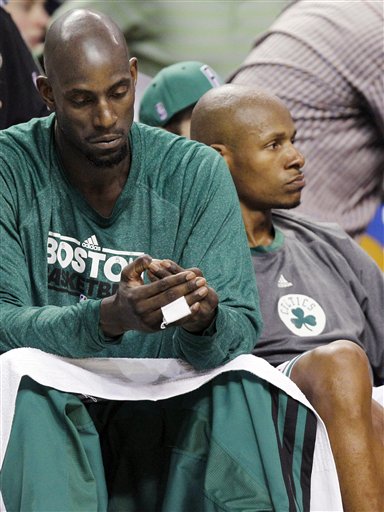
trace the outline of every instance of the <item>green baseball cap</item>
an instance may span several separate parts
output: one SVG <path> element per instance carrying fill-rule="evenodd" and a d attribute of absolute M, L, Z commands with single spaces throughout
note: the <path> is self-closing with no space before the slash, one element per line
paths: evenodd
<path fill-rule="evenodd" d="M 157 74 L 144 92 L 140 102 L 139 117 L 140 122 L 153 126 L 163 126 L 176 114 L 182 110 L 196 103 L 204 93 L 213 88 L 222 85 L 222 80 L 214 70 L 208 65 L 198 61 L 184 61 L 166 67 Z"/>

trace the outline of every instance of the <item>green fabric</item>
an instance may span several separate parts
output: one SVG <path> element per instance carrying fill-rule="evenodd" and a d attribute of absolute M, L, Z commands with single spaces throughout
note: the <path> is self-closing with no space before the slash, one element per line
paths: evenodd
<path fill-rule="evenodd" d="M 1 474 L 1 488 L 7 512 L 106 511 L 174 512 L 247 511 L 306 511 L 300 492 L 294 493 L 300 486 L 300 475 L 293 473 L 293 481 L 283 473 L 284 457 L 292 458 L 294 466 L 300 467 L 303 456 L 303 435 L 306 418 L 306 408 L 295 402 L 300 412 L 294 414 L 296 422 L 289 419 L 295 446 L 293 453 L 283 435 L 279 440 L 272 412 L 273 406 L 272 395 L 277 404 L 281 392 L 248 372 L 229 372 L 221 375 L 202 387 L 188 394 L 156 402 L 104 402 L 92 404 L 88 408 L 72 395 L 45 388 L 25 379 L 18 395 L 13 426 Z M 109 493 L 108 506 L 106 501 L 100 450 L 90 416 L 92 417 L 100 436 Z M 286 401 L 280 401 L 278 408 L 278 422 L 287 422 Z"/>
<path fill-rule="evenodd" d="M 144 93 L 140 101 L 140 105 L 139 118 L 140 122 L 153 126 L 164 126 L 175 114 L 188 107 L 192 107 L 206 92 L 212 88 L 222 85 L 222 80 L 210 67 L 203 63 L 198 61 L 183 61 L 162 69 L 154 78 Z"/>
<path fill-rule="evenodd" d="M 171 357 L 184 359 L 197 368 L 208 368 L 220 365 L 239 354 L 250 352 L 256 342 L 261 326 L 254 275 L 236 192 L 229 172 L 222 158 L 213 150 L 201 144 L 140 124 L 133 124 L 130 136 L 132 159 L 129 177 L 110 217 L 102 217 L 88 205 L 81 194 L 70 186 L 61 169 L 52 139 L 53 116 L 13 127 L 0 133 L 1 154 L 0 159 L 0 264 L 1 288 L 0 292 L 1 352 L 21 346 L 28 346 L 70 357 Z M 152 334 L 129 331 L 114 344 L 102 336 L 98 328 L 100 299 L 115 293 L 122 267 L 144 252 L 155 258 L 171 258 L 185 268 L 200 267 L 209 284 L 217 291 L 220 300 L 215 325 L 203 336 L 195 336 L 180 328 L 171 328 Z"/>
<path fill-rule="evenodd" d="M 108 500 L 98 436 L 92 421 L 83 404 L 73 395 L 42 387 L 27 377 L 21 383 L 17 399 L 16 412 L 9 445 L 0 476 L 0 480 L 3 497 L 7 512 L 67 512 L 72 511 L 80 512 L 101 511 L 106 510 Z"/>
<path fill-rule="evenodd" d="M 54 19 L 66 10 L 80 7 L 96 9 L 112 17 L 124 32 L 131 54 L 138 58 L 139 70 L 152 77 L 164 67 L 182 60 L 199 60 L 209 65 L 224 78 L 236 68 L 246 57 L 256 36 L 268 28 L 288 1 L 282 0 L 227 0 L 219 3 L 215 0 L 191 0 L 187 1 L 179 0 L 67 0 L 54 14 Z"/>
<path fill-rule="evenodd" d="M 255 254 L 260 253 L 266 253 L 273 252 L 279 249 L 283 246 L 284 240 L 284 233 L 279 229 L 275 227 L 274 229 L 275 231 L 275 235 L 273 240 L 271 244 L 266 246 L 262 246 L 262 245 L 250 248 L 251 252 L 251 253 Z"/>

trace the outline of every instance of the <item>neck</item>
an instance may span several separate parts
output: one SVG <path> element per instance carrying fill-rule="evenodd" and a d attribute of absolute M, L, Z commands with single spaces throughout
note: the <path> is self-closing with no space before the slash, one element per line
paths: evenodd
<path fill-rule="evenodd" d="M 249 247 L 266 246 L 271 245 L 274 239 L 274 230 L 272 222 L 272 215 L 271 210 L 263 211 L 256 211 L 248 209 L 243 203 L 241 206 L 242 214 L 247 236 Z"/>
<path fill-rule="evenodd" d="M 71 185 L 79 191 L 84 197 L 90 206 L 101 215 L 106 217 L 110 216 L 118 198 L 123 190 L 129 174 L 131 159 L 131 155 L 129 150 L 126 157 L 118 164 L 112 167 L 97 167 L 78 151 L 68 147 L 68 146 L 62 138 L 56 136 L 56 142 L 63 169 Z"/>

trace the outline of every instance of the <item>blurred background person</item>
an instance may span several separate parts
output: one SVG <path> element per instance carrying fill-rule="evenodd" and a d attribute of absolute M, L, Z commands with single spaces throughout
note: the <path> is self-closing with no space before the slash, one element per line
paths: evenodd
<path fill-rule="evenodd" d="M 271 2 L 263 0 L 228 0 L 220 3 L 214 0 L 197 1 L 193 0 L 188 2 L 169 0 L 126 0 L 102 2 L 95 0 L 66 0 L 53 14 L 54 19 L 68 9 L 79 8 L 95 9 L 108 15 L 117 23 L 123 32 L 128 43 L 131 53 L 137 57 L 141 71 L 151 77 L 167 66 L 183 60 L 200 60 L 208 64 L 224 78 L 244 59 L 256 35 L 267 29 L 286 4 L 286 0 L 278 0 Z"/>
<path fill-rule="evenodd" d="M 4 6 L 5 10 L 9 13 L 19 30 L 21 35 L 29 48 L 33 52 L 37 50 L 38 48 L 44 41 L 46 29 L 49 21 L 49 15 L 45 6 L 45 0 L 8 0 Z"/>
<path fill-rule="evenodd" d="M 6 6 L 4 1 L 0 1 L 0 122 L 0 130 L 16 124 L 27 121 L 34 117 L 40 117 L 50 114 L 36 89 L 35 82 L 41 71 L 37 61 L 33 58 L 30 48 L 26 43 L 27 39 L 31 42 L 43 39 L 48 19 L 44 17 L 45 23 L 44 30 L 29 30 L 26 25 L 20 24 L 25 27 L 23 35 L 8 10 L 8 9 L 17 11 L 21 6 L 16 8 L 16 4 L 33 4 L 34 2 L 12 0 Z"/>
<path fill-rule="evenodd" d="M 359 239 L 359 244 L 377 263 L 384 272 L 384 203 L 383 201 L 376 211 L 374 218 L 372 219 L 363 235 Z"/>
<path fill-rule="evenodd" d="M 383 2 L 357 0 L 340 2 L 328 1 L 298 1 L 290 4 L 272 25 L 256 42 L 248 56 L 227 81 L 239 84 L 261 87 L 280 97 L 291 112 L 297 128 L 296 145 L 306 156 L 305 172 L 308 184 L 303 193 L 302 202 L 297 210 L 324 221 L 336 222 L 357 240 L 363 234 L 381 203 L 383 191 L 384 161 L 384 56 L 383 35 L 384 19 Z M 378 229 L 383 230 L 382 221 Z"/>
<path fill-rule="evenodd" d="M 195 105 L 202 95 L 212 88 L 220 86 L 223 82 L 220 76 L 208 65 L 198 61 L 184 61 L 165 67 L 155 76 L 146 89 L 141 99 L 139 115 L 139 121 L 148 125 L 163 128 L 170 132 L 190 138 L 190 126 L 192 111 Z"/>
<path fill-rule="evenodd" d="M 54 20 L 65 11 L 74 8 L 94 9 L 110 16 L 118 25 L 123 32 L 132 55 L 138 58 L 138 80 L 136 86 L 135 119 L 137 120 L 141 97 L 153 77 L 165 67 L 178 62 L 196 60 L 201 61 L 212 67 L 224 79 L 244 59 L 256 36 L 268 28 L 287 3 L 287 0 L 227 0 L 221 3 L 214 0 L 192 1 L 156 0 L 126 0 L 101 2 L 96 0 L 66 0 L 53 14 Z"/>

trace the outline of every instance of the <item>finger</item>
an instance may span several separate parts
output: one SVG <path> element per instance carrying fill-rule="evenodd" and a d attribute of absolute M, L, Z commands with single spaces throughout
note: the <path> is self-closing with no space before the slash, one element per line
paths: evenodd
<path fill-rule="evenodd" d="M 159 297 L 161 302 L 165 302 L 162 307 L 169 304 L 174 301 L 181 297 L 184 297 L 189 307 L 191 307 L 195 304 L 205 299 L 209 292 L 209 288 L 207 287 L 206 282 L 204 278 L 199 277 L 195 280 L 183 286 L 176 287 L 166 292 Z"/>
<path fill-rule="evenodd" d="M 182 282 L 178 282 L 182 276 L 187 276 L 189 272 L 184 272 L 147 285 L 140 288 L 136 294 L 136 310 L 139 315 L 144 315 L 149 312 L 158 311 L 163 307 L 173 302 L 181 297 L 186 297 L 188 305 L 192 305 L 206 295 L 208 290 L 205 279 L 200 277 L 196 278 L 196 276 L 192 279 L 186 279 Z M 174 286 L 169 286 L 171 282 Z M 203 287 L 207 289 L 202 291 Z"/>
<path fill-rule="evenodd" d="M 161 308 L 162 307 L 169 304 L 183 296 L 186 300 L 188 305 L 190 306 L 197 302 L 206 296 L 208 290 L 205 279 L 201 278 L 194 279 L 174 287 L 167 289 L 157 297 Z"/>
<path fill-rule="evenodd" d="M 152 298 L 150 309 L 152 310 L 161 307 L 166 304 L 175 300 L 181 296 L 189 293 L 201 285 L 200 282 L 196 284 L 196 275 L 188 270 L 175 275 L 171 275 L 164 278 L 155 280 L 155 281 L 135 289 L 135 301 L 139 300 L 148 301 Z M 128 290 L 132 287 L 128 286 Z"/>
<path fill-rule="evenodd" d="M 147 255 L 142 255 L 144 256 L 140 256 L 131 263 L 124 267 L 121 273 L 121 277 L 120 278 L 121 282 L 129 283 L 131 285 L 142 285 L 143 281 L 141 276 L 144 271 L 148 268 L 152 260 L 151 256 Z"/>
<path fill-rule="evenodd" d="M 159 280 L 160 278 L 155 275 L 149 270 L 147 270 L 147 275 L 149 279 L 151 282 L 155 282 Z"/>
<path fill-rule="evenodd" d="M 186 269 L 178 265 L 178 264 L 171 260 L 167 259 L 163 260 L 159 260 L 161 261 L 159 263 L 161 267 L 165 268 L 168 272 L 173 274 L 184 271 L 185 270 L 189 270 L 193 272 L 197 275 L 199 276 L 203 276 L 203 275 L 202 271 L 198 268 L 197 267 L 193 267 Z"/>
<path fill-rule="evenodd" d="M 194 315 L 194 319 L 198 319 L 204 323 L 204 317 L 211 317 L 213 312 L 216 310 L 218 303 L 218 298 L 217 294 L 213 288 L 207 286 L 203 286 L 198 290 L 189 296 L 191 297 L 186 297 L 187 302 L 190 304 L 190 308 Z"/>
<path fill-rule="evenodd" d="M 212 323 L 212 322 L 215 317 L 217 309 L 217 304 L 215 301 L 211 302 L 207 297 L 203 300 L 195 304 L 190 308 L 192 313 L 190 316 L 183 319 L 182 325 L 187 331 L 196 333 L 197 332 L 201 332 L 208 328 Z"/>
<path fill-rule="evenodd" d="M 151 264 L 149 266 L 149 271 L 155 276 L 159 279 L 163 279 L 165 277 L 179 273 L 179 271 L 175 272 L 170 271 L 162 265 L 162 261 L 160 260 L 152 260 Z M 185 270 L 180 268 L 180 272 Z"/>
<path fill-rule="evenodd" d="M 166 276 L 189 270 L 193 272 L 198 276 L 203 276 L 201 270 L 196 267 L 186 269 L 182 267 L 173 261 L 169 259 L 160 260 L 156 259 L 153 259 L 149 268 L 153 273 L 157 277 L 161 279 Z"/>
<path fill-rule="evenodd" d="M 199 268 L 195 267 L 191 267 L 191 268 L 186 269 L 193 272 L 198 276 L 199 276 L 203 277 L 203 273 L 202 272 Z"/>
<path fill-rule="evenodd" d="M 166 270 L 170 273 L 175 274 L 183 271 L 186 270 L 179 265 L 173 261 L 169 259 L 165 259 L 160 261 L 160 264 L 162 268 Z"/>
<path fill-rule="evenodd" d="M 210 325 L 215 314 L 218 302 L 218 298 L 216 292 L 211 288 L 203 284 L 199 289 L 185 296 L 185 297 L 190 309 L 190 314 L 171 324 L 173 326 L 183 326 L 191 332 L 196 332 L 201 331 Z"/>
<path fill-rule="evenodd" d="M 192 316 L 197 314 L 200 310 L 201 309 L 201 305 L 200 302 L 196 302 L 195 304 L 191 305 L 191 308 L 190 306 Z M 190 317 L 187 319 L 189 320 L 192 318 Z"/>

